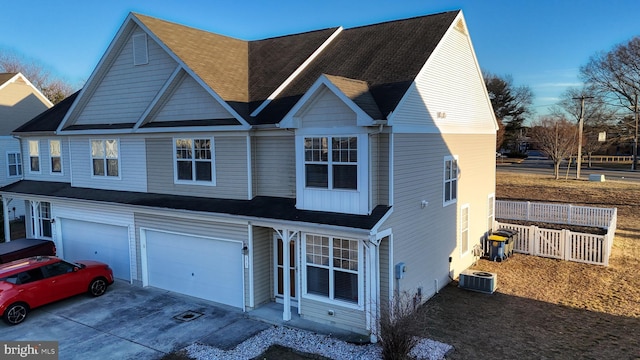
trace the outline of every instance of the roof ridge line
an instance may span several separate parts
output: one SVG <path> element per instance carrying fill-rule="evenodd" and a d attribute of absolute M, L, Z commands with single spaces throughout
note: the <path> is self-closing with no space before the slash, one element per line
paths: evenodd
<path fill-rule="evenodd" d="M 336 29 L 334 33 L 325 40 L 302 64 L 281 83 L 279 87 L 270 94 L 262 103 L 259 107 L 250 114 L 251 117 L 255 117 L 293 81 L 306 67 L 310 65 L 329 44 L 345 29 L 341 26 Z"/>

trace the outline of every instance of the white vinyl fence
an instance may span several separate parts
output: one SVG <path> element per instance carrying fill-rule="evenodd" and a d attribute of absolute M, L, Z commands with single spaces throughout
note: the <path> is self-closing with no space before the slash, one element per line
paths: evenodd
<path fill-rule="evenodd" d="M 617 208 L 600 208 L 540 203 L 504 201 L 496 200 L 496 217 L 508 221 L 508 219 L 596 227 L 607 229 L 607 234 L 600 235 L 580 233 L 567 230 L 556 230 L 546 229 L 536 226 L 526 226 L 500 222 L 496 222 L 494 229 L 505 228 L 516 230 L 519 234 L 514 246 L 514 252 L 559 259 L 607 266 L 617 223 Z"/>

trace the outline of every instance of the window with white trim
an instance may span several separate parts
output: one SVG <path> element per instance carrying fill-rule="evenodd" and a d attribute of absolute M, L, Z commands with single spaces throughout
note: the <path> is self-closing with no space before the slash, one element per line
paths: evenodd
<path fill-rule="evenodd" d="M 215 169 L 213 151 L 213 138 L 178 138 L 174 140 L 175 174 L 175 182 L 180 183 L 191 183 L 214 184 L 215 180 L 214 173 Z"/>
<path fill-rule="evenodd" d="M 94 177 L 102 176 L 107 177 L 119 177 L 119 147 L 118 140 L 114 139 L 102 139 L 100 140 L 91 140 L 92 173 Z"/>
<path fill-rule="evenodd" d="M 457 156 L 446 156 L 444 159 L 444 187 L 443 191 L 444 201 L 444 205 L 448 205 L 457 202 L 458 180 L 458 160 Z"/>
<path fill-rule="evenodd" d="M 32 227 L 31 228 L 32 236 L 38 238 L 44 237 L 48 238 L 52 238 L 51 213 L 51 207 L 49 202 L 40 202 L 38 203 L 32 203 L 31 222 Z"/>
<path fill-rule="evenodd" d="M 469 204 L 464 204 L 466 205 L 461 206 L 460 213 L 460 229 L 461 253 L 462 255 L 466 254 L 469 250 Z"/>
<path fill-rule="evenodd" d="M 359 241 L 341 238 L 307 234 L 305 238 L 306 246 L 306 293 L 326 297 L 330 299 L 358 303 L 359 297 L 359 273 L 358 269 Z"/>
<path fill-rule="evenodd" d="M 58 174 L 62 173 L 61 145 L 60 140 L 50 140 L 49 143 L 50 153 L 51 169 L 51 173 Z"/>
<path fill-rule="evenodd" d="M 31 172 L 40 172 L 40 159 L 39 144 L 39 140 L 29 140 L 28 145 L 29 143 L 30 171 Z"/>
<path fill-rule="evenodd" d="M 8 177 L 15 177 L 22 176 L 22 167 L 21 152 L 8 152 L 7 155 Z"/>
<path fill-rule="evenodd" d="M 357 190 L 358 176 L 357 151 L 357 137 L 304 137 L 305 174 L 305 186 L 312 188 L 338 189 Z"/>

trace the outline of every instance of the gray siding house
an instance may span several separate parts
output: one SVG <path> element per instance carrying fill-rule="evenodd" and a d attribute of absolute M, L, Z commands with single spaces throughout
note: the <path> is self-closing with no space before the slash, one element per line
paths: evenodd
<path fill-rule="evenodd" d="M 473 249 L 492 226 L 495 183 L 495 140 L 497 127 L 462 12 L 455 11 L 347 29 L 339 27 L 255 41 L 244 41 L 137 14 L 129 14 L 83 89 L 15 131 L 25 149 L 36 143 L 46 150 L 51 142 L 59 142 L 61 155 L 41 152 L 43 164 L 58 156 L 62 166 L 60 174 L 26 172 L 23 180 L 0 189 L 4 201 L 22 201 L 32 210 L 27 219 L 28 235 L 53 239 L 63 257 L 97 259 L 111 264 L 117 277 L 140 286 L 161 288 L 252 311 L 266 304 L 280 303 L 284 321 L 296 316 L 373 336 L 380 305 L 407 291 L 424 302 L 474 262 Z"/>
<path fill-rule="evenodd" d="M 0 73 L 0 187 L 22 179 L 25 169 L 39 168 L 38 157 L 33 155 L 38 153 L 40 149 L 36 147 L 29 149 L 21 149 L 21 142 L 12 136 L 12 131 L 30 120 L 37 115 L 53 106 L 51 102 L 21 73 Z M 25 207 L 23 201 L 12 202 L 8 201 L 4 209 L 10 221 L 25 215 Z M 24 167 L 22 159 L 27 153 L 34 161 L 33 166 Z"/>

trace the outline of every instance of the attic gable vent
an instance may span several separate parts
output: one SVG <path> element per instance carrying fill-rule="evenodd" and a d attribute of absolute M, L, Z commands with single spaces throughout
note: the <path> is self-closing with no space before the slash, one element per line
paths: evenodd
<path fill-rule="evenodd" d="M 147 38 L 146 34 L 137 34 L 132 36 L 133 44 L 133 51 L 134 65 L 143 65 L 148 64 L 148 57 Z"/>
<path fill-rule="evenodd" d="M 456 23 L 455 28 L 462 33 L 466 35 L 467 35 L 466 28 L 464 23 L 462 19 Z"/>

